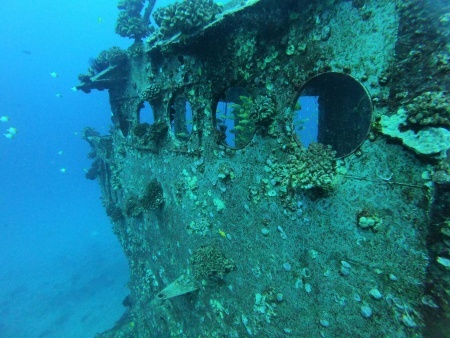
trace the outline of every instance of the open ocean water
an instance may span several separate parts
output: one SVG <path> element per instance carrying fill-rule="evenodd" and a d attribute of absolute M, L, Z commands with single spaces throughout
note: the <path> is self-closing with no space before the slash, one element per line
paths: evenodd
<path fill-rule="evenodd" d="M 1 44 L 0 73 L 0 116 L 2 116 L 0 146 L 0 337 L 90 337 L 113 326 L 125 309 L 121 303 L 127 294 L 128 268 L 125 257 L 111 229 L 111 225 L 102 206 L 98 183 L 85 179 L 84 174 L 90 163 L 86 156 L 89 151 L 88 144 L 80 138 L 82 129 L 88 125 L 105 134 L 110 126 L 110 109 L 107 92 L 95 92 L 88 95 L 70 89 L 78 83 L 77 76 L 88 68 L 90 58 L 96 57 L 99 52 L 112 46 L 127 47 L 131 42 L 116 35 L 114 29 L 118 11 L 114 0 L 24 1 L 0 1 L 0 38 Z M 13 138 L 6 137 L 11 130 L 15 134 Z"/>

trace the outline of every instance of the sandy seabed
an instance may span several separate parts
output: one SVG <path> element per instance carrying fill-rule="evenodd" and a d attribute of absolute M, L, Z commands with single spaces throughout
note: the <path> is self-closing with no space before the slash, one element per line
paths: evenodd
<path fill-rule="evenodd" d="M 40 256 L 32 250 L 27 256 L 25 248 L 15 256 L 10 252 L 14 250 L 14 243 L 9 244 L 8 258 L 0 257 L 0 337 L 6 338 L 67 337 L 91 337 L 112 327 L 126 309 L 121 304 L 128 291 L 126 285 L 129 276 L 127 263 L 119 245 L 111 235 L 105 240 L 94 234 L 89 236 L 87 241 L 75 248 L 55 248 Z M 4 245 L 1 251 L 7 250 Z"/>

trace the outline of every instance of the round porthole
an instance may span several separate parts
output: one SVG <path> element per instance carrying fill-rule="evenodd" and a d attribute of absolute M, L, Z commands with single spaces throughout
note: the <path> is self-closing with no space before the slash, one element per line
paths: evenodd
<path fill-rule="evenodd" d="M 192 133 L 193 127 L 193 115 L 191 105 L 185 96 L 177 96 L 171 102 L 169 109 L 169 114 L 171 129 L 176 138 L 183 141 L 187 141 Z"/>
<path fill-rule="evenodd" d="M 216 110 L 214 117 L 214 122 L 217 134 L 219 138 L 219 142 L 231 148 L 236 149 L 242 148 L 248 144 L 252 139 L 256 129 L 254 121 L 251 115 L 254 107 L 254 103 L 253 100 L 247 91 L 241 87 L 229 87 L 224 93 L 217 103 Z"/>
<path fill-rule="evenodd" d="M 368 134 L 372 123 L 373 107 L 371 98 L 366 88 L 357 80 L 346 74 L 330 72 L 315 76 L 303 85 L 296 102 L 293 119 L 293 128 L 296 139 L 301 145 L 306 147 L 312 142 L 318 142 L 332 147 L 336 152 L 336 158 L 344 157 L 352 153 L 361 146 Z"/>

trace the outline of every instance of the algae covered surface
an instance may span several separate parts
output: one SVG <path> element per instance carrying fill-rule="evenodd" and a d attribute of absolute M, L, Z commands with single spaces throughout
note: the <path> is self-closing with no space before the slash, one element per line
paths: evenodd
<path fill-rule="evenodd" d="M 100 184 L 104 206 L 130 265 L 129 295 L 124 302 L 126 311 L 115 327 L 99 335 L 103 337 L 345 337 L 435 337 L 448 335 L 450 278 L 449 160 L 449 112 L 447 92 L 450 79 L 450 6 L 443 1 L 303 1 L 285 0 L 233 1 L 221 4 L 208 0 L 186 0 L 153 10 L 154 2 L 125 0 L 119 2 L 118 34 L 135 40 L 128 50 L 111 49 L 99 55 L 97 65 L 104 65 L 80 76 L 79 90 L 109 90 L 113 128 L 104 136 L 87 127 L 82 137 L 91 145 L 93 165 L 87 176 Z M 302 97 L 314 98 L 315 107 L 303 105 Z M 310 80 L 328 78 L 309 88 Z M 317 135 L 304 146 L 314 127 Z"/>

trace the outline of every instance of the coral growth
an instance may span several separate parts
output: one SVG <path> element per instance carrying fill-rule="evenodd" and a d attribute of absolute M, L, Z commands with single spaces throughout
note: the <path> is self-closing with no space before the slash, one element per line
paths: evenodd
<path fill-rule="evenodd" d="M 156 82 L 152 82 L 154 83 L 150 83 L 146 89 L 141 94 L 141 96 L 142 100 L 149 101 L 155 97 L 160 93 L 161 89 L 161 84 Z"/>
<path fill-rule="evenodd" d="M 144 123 L 136 125 L 133 129 L 133 133 L 136 137 L 135 142 L 137 147 L 144 148 L 150 151 L 158 152 L 160 148 L 160 144 L 164 141 L 168 131 L 167 125 L 164 122 L 158 121 L 150 125 L 148 123 Z"/>
<path fill-rule="evenodd" d="M 269 124 L 274 118 L 277 112 L 276 110 L 274 101 L 269 97 L 267 96 L 258 96 L 255 100 L 255 104 L 257 108 L 256 111 L 256 123 L 264 125 L 265 124 Z"/>
<path fill-rule="evenodd" d="M 325 190 L 331 189 L 333 185 L 336 173 L 335 151 L 332 150 L 330 146 L 326 146 L 319 143 L 311 143 L 306 150 L 301 150 L 292 155 L 289 155 L 289 159 L 287 163 L 276 163 L 271 168 L 274 172 L 274 176 L 279 180 L 280 184 L 288 189 L 306 189 L 319 188 Z"/>
<path fill-rule="evenodd" d="M 131 38 L 136 40 L 140 40 L 151 33 L 149 18 L 152 10 L 156 1 L 154 0 L 150 0 L 148 5 L 143 15 L 141 17 L 141 12 L 144 7 L 145 0 L 120 0 L 117 7 L 120 11 L 116 24 L 116 28 L 115 29 L 116 33 L 123 37 Z"/>
<path fill-rule="evenodd" d="M 124 207 L 126 215 L 133 217 L 138 217 L 142 212 L 142 206 L 137 196 L 132 195 L 127 199 L 125 203 L 125 207 Z"/>
<path fill-rule="evenodd" d="M 382 115 L 379 122 L 380 131 L 384 134 L 392 137 L 401 139 L 403 144 L 409 148 L 413 149 L 416 153 L 433 156 L 447 151 L 450 140 L 450 130 L 447 128 L 426 124 L 432 121 L 428 119 L 422 120 L 423 116 L 414 117 L 414 121 L 422 121 L 421 124 L 413 124 L 408 121 L 408 115 L 411 119 L 411 114 L 401 107 L 397 112 L 397 113 L 391 116 Z M 438 119 L 435 118 L 435 124 Z"/>
<path fill-rule="evenodd" d="M 231 271 L 235 268 L 235 263 L 231 260 L 226 258 L 222 252 L 216 247 L 211 245 L 209 245 L 200 248 L 194 251 L 191 257 L 191 262 L 193 266 L 194 270 L 194 274 L 197 279 L 205 277 L 212 279 L 217 278 L 221 278 L 227 273 Z"/>
<path fill-rule="evenodd" d="M 111 66 L 119 66 L 127 61 L 127 52 L 119 47 L 112 47 L 112 48 L 100 52 L 96 59 L 90 61 L 91 65 L 96 74 L 97 74 Z"/>
<path fill-rule="evenodd" d="M 106 213 L 110 218 L 112 222 L 116 222 L 120 221 L 124 219 L 124 216 L 122 212 L 122 209 L 118 207 L 114 204 L 108 204 L 106 207 Z"/>
<path fill-rule="evenodd" d="M 100 52 L 96 58 L 91 58 L 89 61 L 90 66 L 87 74 L 81 74 L 77 77 L 81 82 L 86 83 L 90 82 L 91 77 L 95 76 L 100 73 L 113 66 L 121 66 L 127 63 L 128 57 L 127 52 L 119 47 L 113 47 L 111 48 Z"/>
<path fill-rule="evenodd" d="M 211 0 L 187 0 L 179 3 L 177 2 L 168 6 L 157 9 L 153 14 L 153 17 L 157 25 L 160 27 L 157 33 L 162 38 L 168 38 L 178 33 L 187 34 L 193 33 L 199 28 L 214 20 L 215 16 L 222 11 L 221 7 Z"/>
<path fill-rule="evenodd" d="M 160 207 L 164 204 L 164 201 L 163 190 L 161 184 L 155 179 L 153 179 L 153 180 L 149 182 L 145 190 L 145 192 L 142 198 L 141 199 L 141 203 L 143 208 L 148 210 L 161 208 Z"/>
<path fill-rule="evenodd" d="M 85 176 L 86 178 L 90 180 L 94 180 L 97 179 L 98 176 L 101 168 L 101 161 L 100 159 L 96 159 L 92 164 L 89 170 L 86 171 Z"/>
<path fill-rule="evenodd" d="M 161 185 L 156 179 L 152 179 L 148 184 L 142 197 L 140 198 L 134 195 L 129 196 L 125 203 L 124 207 L 126 215 L 133 217 L 137 217 L 141 215 L 141 213 L 147 210 L 152 210 L 159 209 L 164 203 L 163 189 Z"/>
<path fill-rule="evenodd" d="M 450 128 L 450 101 L 445 92 L 426 92 L 413 99 L 411 103 L 406 106 L 406 111 L 408 116 L 407 121 L 412 124 L 423 126 L 436 126 Z"/>

